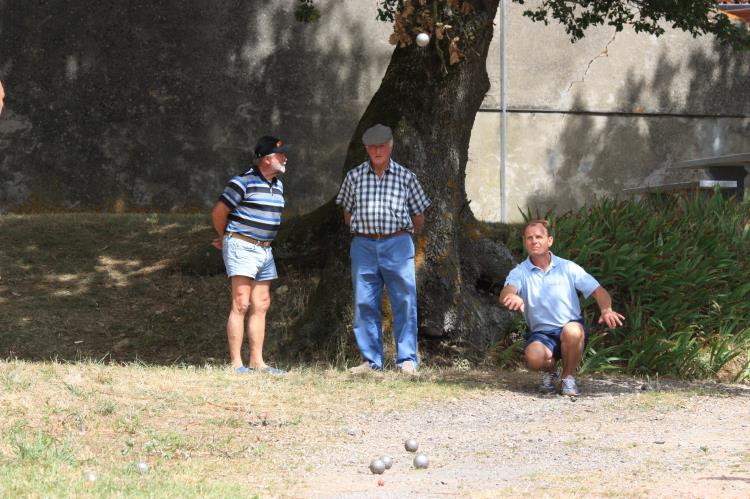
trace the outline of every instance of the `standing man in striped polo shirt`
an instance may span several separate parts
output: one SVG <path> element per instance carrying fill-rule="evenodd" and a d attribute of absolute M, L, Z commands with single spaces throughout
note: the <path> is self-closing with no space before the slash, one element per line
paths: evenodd
<path fill-rule="evenodd" d="M 212 243 L 216 248 L 221 249 L 227 273 L 231 280 L 232 302 L 227 325 L 228 345 L 232 367 L 238 373 L 261 371 L 273 374 L 284 374 L 282 370 L 267 365 L 263 358 L 266 314 L 270 304 L 270 281 L 278 277 L 271 248 L 271 244 L 279 229 L 282 211 L 284 207 L 283 186 L 277 176 L 285 172 L 287 159 L 286 155 L 287 147 L 281 140 L 270 136 L 260 137 L 255 149 L 256 163 L 242 175 L 231 178 L 212 211 L 212 222 L 218 236 Z M 241 351 L 245 327 L 245 318 L 249 310 L 251 314 L 248 321 L 249 361 L 247 368 L 242 362 Z"/>
<path fill-rule="evenodd" d="M 431 204 L 414 173 L 391 159 L 393 140 L 391 128 L 378 124 L 368 129 L 363 136 L 363 142 L 370 159 L 348 171 L 335 202 L 343 207 L 344 222 L 348 224 L 353 236 L 350 249 L 355 304 L 354 311 L 354 334 L 364 362 L 350 370 L 354 375 L 382 369 L 384 361 L 381 315 L 381 299 L 384 285 L 390 299 L 393 318 L 393 331 L 396 344 L 397 366 L 403 373 L 416 374 L 418 362 L 417 351 L 417 302 L 414 258 L 415 250 L 411 234 L 420 231 L 424 224 L 424 210 Z"/>

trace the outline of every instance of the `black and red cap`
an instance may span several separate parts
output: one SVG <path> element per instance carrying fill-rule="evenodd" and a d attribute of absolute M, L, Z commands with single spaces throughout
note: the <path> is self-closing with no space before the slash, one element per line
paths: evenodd
<path fill-rule="evenodd" d="M 257 159 L 275 153 L 286 153 L 290 145 L 285 144 L 282 140 L 272 136 L 263 136 L 258 141 L 255 147 L 254 152 Z"/>

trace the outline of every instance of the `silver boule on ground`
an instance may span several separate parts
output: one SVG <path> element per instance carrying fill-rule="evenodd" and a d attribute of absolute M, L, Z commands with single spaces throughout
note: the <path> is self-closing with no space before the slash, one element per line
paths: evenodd
<path fill-rule="evenodd" d="M 383 474 L 386 468 L 386 467 L 382 460 L 380 459 L 376 459 L 372 460 L 369 467 L 370 471 L 374 474 Z"/>
<path fill-rule="evenodd" d="M 385 469 L 389 469 L 391 468 L 393 463 L 393 459 L 389 456 L 388 455 L 384 455 L 380 457 L 380 459 L 383 463 L 385 467 Z"/>
<path fill-rule="evenodd" d="M 429 459 L 427 455 L 422 453 L 416 455 L 414 459 L 413 464 L 416 469 L 424 469 L 428 468 L 429 464 Z"/>
<path fill-rule="evenodd" d="M 406 440 L 404 444 L 406 451 L 411 452 L 416 452 L 418 448 L 418 443 L 415 438 L 410 438 Z"/>

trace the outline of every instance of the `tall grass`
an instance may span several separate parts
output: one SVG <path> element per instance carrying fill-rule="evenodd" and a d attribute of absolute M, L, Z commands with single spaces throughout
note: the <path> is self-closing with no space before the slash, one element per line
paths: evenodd
<path fill-rule="evenodd" d="M 750 374 L 748 355 L 750 348 L 750 202 L 738 203 L 716 194 L 711 197 L 656 197 L 641 201 L 618 201 L 606 199 L 580 211 L 559 216 L 549 216 L 555 235 L 553 250 L 557 255 L 574 260 L 585 268 L 612 294 L 615 308 L 627 317 L 624 327 L 612 330 L 600 330 L 589 346 L 583 367 L 587 371 L 623 371 L 629 373 L 657 373 L 693 378 L 714 377 L 732 365 L 734 382 L 747 379 Z M 584 304 L 584 316 L 588 325 L 597 328 L 598 310 L 592 298 Z M 520 228 L 509 240 L 513 252 L 522 253 Z"/>

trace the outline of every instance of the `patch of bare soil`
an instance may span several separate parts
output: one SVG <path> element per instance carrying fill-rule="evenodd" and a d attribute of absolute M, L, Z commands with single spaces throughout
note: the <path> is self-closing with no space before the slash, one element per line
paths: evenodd
<path fill-rule="evenodd" d="M 537 375 L 523 373 L 511 374 L 495 388 L 443 403 L 415 404 L 415 409 L 353 413 L 343 418 L 336 443 L 319 448 L 308 460 L 307 472 L 298 488 L 289 491 L 290 496 L 327 498 L 372 497 L 605 497 L 750 497 L 750 386 L 673 382 L 646 383 L 630 378 L 591 377 L 580 379 L 581 396 L 574 400 L 557 395 L 541 395 L 536 391 Z M 427 470 L 418 470 L 412 465 L 414 454 L 404 451 L 404 439 L 415 437 L 431 462 Z M 393 467 L 381 475 L 371 474 L 368 467 L 371 460 L 385 454 L 393 457 Z"/>

